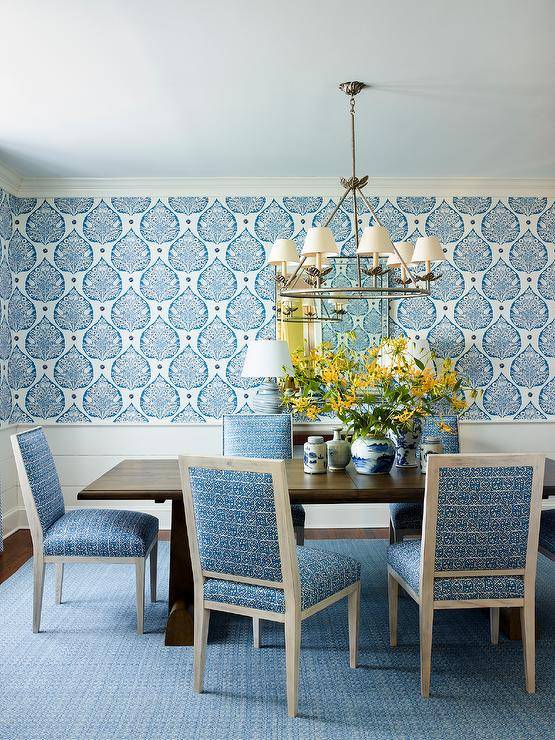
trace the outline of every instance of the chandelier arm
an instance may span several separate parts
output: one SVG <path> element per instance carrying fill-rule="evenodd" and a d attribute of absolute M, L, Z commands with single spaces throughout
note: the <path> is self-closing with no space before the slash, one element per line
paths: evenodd
<path fill-rule="evenodd" d="M 306 256 L 302 256 L 299 263 L 291 276 L 284 286 L 284 290 L 290 288 L 296 281 L 297 277 L 301 270 L 306 260 Z"/>
<path fill-rule="evenodd" d="M 392 242 L 393 248 L 396 254 L 400 258 L 401 264 L 405 269 L 410 278 L 410 282 L 413 282 L 414 287 L 419 288 L 416 278 L 402 256 L 394 243 Z"/>
<path fill-rule="evenodd" d="M 364 202 L 368 208 L 372 216 L 375 220 L 378 225 L 383 226 L 375 211 L 367 197 L 365 195 L 360 187 L 357 187 L 357 189 L 362 198 Z"/>
<path fill-rule="evenodd" d="M 347 196 L 352 189 L 352 185 L 347 185 L 346 189 L 332 213 L 324 223 L 323 226 L 326 227 L 328 226 L 334 217 Z"/>

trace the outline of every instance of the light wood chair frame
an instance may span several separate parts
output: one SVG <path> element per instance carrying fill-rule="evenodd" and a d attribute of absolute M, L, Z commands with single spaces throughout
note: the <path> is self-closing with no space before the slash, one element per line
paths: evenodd
<path fill-rule="evenodd" d="M 297 715 L 301 630 L 302 621 L 343 598 L 348 597 L 349 649 L 349 667 L 356 668 L 357 660 L 359 624 L 360 580 L 307 609 L 301 610 L 301 593 L 299 572 L 284 461 L 267 459 L 179 456 L 179 462 L 183 491 L 185 512 L 194 582 L 194 692 L 202 693 L 203 689 L 206 649 L 210 611 L 220 611 L 251 617 L 258 625 L 260 618 L 285 624 L 286 681 L 288 714 L 293 718 Z M 277 582 L 204 570 L 201 564 L 189 471 L 190 467 L 271 474 L 272 478 L 282 576 L 282 582 Z M 253 585 L 258 585 L 283 590 L 285 599 L 285 612 L 274 612 L 204 599 L 204 582 L 206 578 L 215 578 Z"/>
<path fill-rule="evenodd" d="M 302 546 L 304 545 L 305 535 L 305 526 L 294 526 L 294 532 L 297 545 Z M 225 426 L 226 414 L 222 418 L 222 455 L 225 457 L 231 457 L 226 455 L 225 444 Z M 291 414 L 289 414 L 291 422 L 290 425 L 290 438 L 292 457 L 294 450 L 294 441 L 293 424 Z M 263 416 L 273 416 L 276 414 L 263 414 Z"/>
<path fill-rule="evenodd" d="M 499 608 L 504 607 L 516 607 L 520 609 L 526 690 L 530 693 L 535 692 L 535 588 L 540 518 L 544 476 L 545 456 L 538 454 L 459 454 L 453 455 L 434 455 L 429 457 L 425 490 L 424 512 L 420 567 L 420 593 L 416 593 L 392 567 L 388 565 L 388 588 L 390 643 L 392 647 L 397 647 L 397 616 L 399 585 L 419 604 L 420 657 L 421 695 L 429 698 L 430 686 L 433 618 L 434 611 L 439 609 L 490 608 L 490 637 L 493 644 L 498 644 L 499 626 Z M 436 531 L 438 503 L 439 472 L 441 468 L 485 467 L 501 467 L 528 466 L 533 468 L 526 561 L 524 568 L 514 569 L 462 570 L 454 571 L 435 571 Z M 504 575 L 524 577 L 524 598 L 516 598 L 463 600 L 434 600 L 434 580 L 440 578 L 455 578 Z"/>
<path fill-rule="evenodd" d="M 38 633 L 40 629 L 45 570 L 46 564 L 53 563 L 56 568 L 55 603 L 59 605 L 62 601 L 64 567 L 65 563 L 102 563 L 135 564 L 136 598 L 136 629 L 138 634 L 144 633 L 145 570 L 146 560 L 150 557 L 150 596 L 152 604 L 156 602 L 157 571 L 157 558 L 158 542 L 156 538 L 143 557 L 62 556 L 44 555 L 43 531 L 19 445 L 18 433 L 10 437 L 20 485 L 30 530 L 33 548 L 33 612 L 32 627 L 33 633 Z"/>

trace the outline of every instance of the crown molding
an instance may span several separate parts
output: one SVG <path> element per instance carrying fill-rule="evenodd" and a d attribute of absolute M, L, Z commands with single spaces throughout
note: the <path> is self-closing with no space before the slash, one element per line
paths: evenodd
<path fill-rule="evenodd" d="M 0 187 L 14 195 L 18 195 L 22 184 L 22 177 L 10 168 L 0 162 Z"/>
<path fill-rule="evenodd" d="M 312 195 L 337 196 L 342 190 L 339 179 L 334 177 L 277 177 L 173 178 L 44 178 L 20 177 L 3 166 L 0 170 L 0 180 L 9 173 L 11 186 L 6 188 L 15 195 L 39 197 L 72 196 L 87 196 L 104 197 L 130 195 L 172 196 L 189 195 L 220 196 L 231 195 L 259 195 L 272 196 L 295 195 Z M 555 197 L 555 178 L 537 179 L 456 178 L 372 178 L 366 189 L 369 195 L 385 196 L 408 195 L 432 195 L 439 197 L 482 195 L 505 197 L 509 195 Z"/>

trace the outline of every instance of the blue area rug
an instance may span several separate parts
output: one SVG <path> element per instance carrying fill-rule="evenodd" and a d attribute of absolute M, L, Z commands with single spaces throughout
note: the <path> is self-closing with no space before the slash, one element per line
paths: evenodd
<path fill-rule="evenodd" d="M 163 647 L 163 634 L 167 605 L 164 600 L 146 607 L 144 637 L 135 635 L 134 578 L 131 566 L 66 565 L 63 605 L 54 605 L 54 568 L 47 569 L 41 634 L 31 634 L 32 575 L 30 561 L 0 588 L 0 737 L 10 740 L 164 738 L 256 740 L 392 738 L 553 738 L 555 725 L 555 566 L 540 555 L 538 574 L 538 620 L 541 630 L 537 645 L 537 695 L 525 694 L 521 644 L 501 638 L 498 646 L 490 645 L 487 614 L 475 610 L 435 613 L 431 699 L 420 699 L 417 607 L 408 597 L 400 600 L 398 649 L 389 648 L 384 541 L 339 541 L 308 543 L 357 557 L 363 565 L 359 669 L 349 669 L 346 602 L 334 606 L 303 623 L 298 719 L 286 715 L 283 628 L 264 621 L 261 650 L 253 650 L 250 620 L 218 614 L 212 616 L 203 696 L 192 693 L 192 649 Z M 159 598 L 167 595 L 168 544 L 160 543 Z"/>

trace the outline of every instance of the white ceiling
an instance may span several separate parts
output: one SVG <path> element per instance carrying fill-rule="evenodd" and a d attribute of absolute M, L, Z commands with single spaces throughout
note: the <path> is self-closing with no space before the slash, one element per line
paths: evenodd
<path fill-rule="evenodd" d="M 548 178 L 555 176 L 555 9 L 554 0 L 419 0 L 122 0 L 3 0 L 0 11 L 0 46 L 3 58 L 0 81 L 0 161 L 26 177 L 292 177 L 349 175 L 348 102 L 336 85 L 343 80 L 360 79 L 375 86 L 358 97 L 360 172 L 380 177 L 449 177 Z"/>

